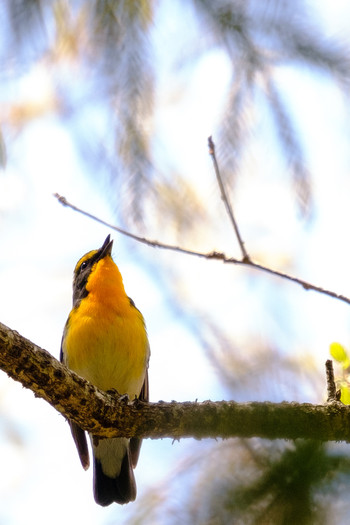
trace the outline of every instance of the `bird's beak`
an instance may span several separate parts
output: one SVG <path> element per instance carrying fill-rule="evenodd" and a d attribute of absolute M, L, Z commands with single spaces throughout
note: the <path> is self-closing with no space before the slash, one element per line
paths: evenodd
<path fill-rule="evenodd" d="M 110 240 L 110 235 L 108 235 L 105 240 L 101 248 L 99 249 L 98 258 L 100 260 L 107 256 L 107 255 L 111 256 L 112 249 L 113 245 L 113 240 Z"/>

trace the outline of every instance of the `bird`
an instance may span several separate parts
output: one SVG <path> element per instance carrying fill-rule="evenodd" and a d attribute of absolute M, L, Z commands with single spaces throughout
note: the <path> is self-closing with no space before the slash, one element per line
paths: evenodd
<path fill-rule="evenodd" d="M 149 400 L 148 369 L 150 349 L 144 318 L 131 299 L 126 294 L 121 274 L 112 257 L 113 242 L 108 234 L 101 248 L 90 251 L 80 258 L 75 267 L 73 278 L 73 306 L 65 325 L 61 343 L 60 359 L 67 367 L 86 379 L 103 391 L 115 390 L 122 395 L 126 395 L 131 399 Z M 114 502 L 124 504 L 136 500 L 136 484 L 133 470 L 137 464 L 142 440 L 138 438 L 106 438 L 90 435 L 93 460 L 93 492 L 96 503 L 102 506 L 107 506 Z M 74 421 L 69 420 L 71 431 L 83 468 L 88 470 L 90 462 L 86 434 Z"/>

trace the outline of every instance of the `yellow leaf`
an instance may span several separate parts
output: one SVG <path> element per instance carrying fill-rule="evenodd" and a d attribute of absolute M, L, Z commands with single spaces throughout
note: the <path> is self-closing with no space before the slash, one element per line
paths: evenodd
<path fill-rule="evenodd" d="M 347 353 L 345 349 L 340 343 L 334 342 L 330 344 L 330 353 L 333 358 L 337 361 L 341 363 L 344 363 L 345 361 L 349 361 L 349 359 Z"/>
<path fill-rule="evenodd" d="M 341 397 L 340 399 L 342 403 L 349 405 L 350 403 L 350 391 L 348 386 L 341 386 Z"/>

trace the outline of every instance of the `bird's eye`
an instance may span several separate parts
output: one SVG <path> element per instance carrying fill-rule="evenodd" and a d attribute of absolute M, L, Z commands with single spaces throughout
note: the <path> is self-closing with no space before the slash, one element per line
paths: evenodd
<path fill-rule="evenodd" d="M 87 266 L 87 261 L 85 261 L 81 264 L 80 269 L 80 270 L 84 270 Z"/>

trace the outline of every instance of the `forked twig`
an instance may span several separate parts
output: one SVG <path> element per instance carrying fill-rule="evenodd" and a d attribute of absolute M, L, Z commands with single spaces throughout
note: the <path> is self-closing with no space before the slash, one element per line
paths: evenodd
<path fill-rule="evenodd" d="M 306 290 L 311 290 L 326 295 L 344 302 L 350 305 L 350 298 L 345 296 L 312 284 L 296 277 L 272 269 L 256 263 L 250 260 L 246 261 L 227 256 L 223 253 L 214 251 L 206 253 L 191 250 L 177 246 L 167 244 L 141 237 L 116 226 L 109 223 L 87 212 L 68 202 L 65 197 L 55 193 L 54 196 L 61 204 L 70 208 L 122 234 L 139 242 L 155 248 L 160 248 L 202 258 L 219 260 L 226 263 L 249 266 L 254 269 L 260 270 L 293 282 L 300 285 Z"/>

